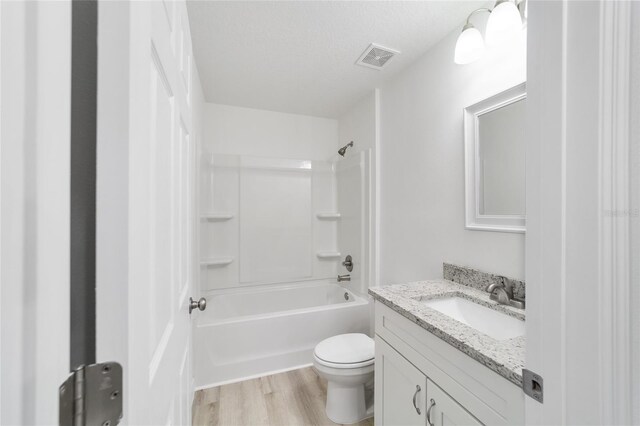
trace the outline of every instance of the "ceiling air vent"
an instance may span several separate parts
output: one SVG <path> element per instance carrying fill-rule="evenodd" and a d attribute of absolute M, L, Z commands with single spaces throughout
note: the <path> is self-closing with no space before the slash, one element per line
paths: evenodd
<path fill-rule="evenodd" d="M 355 64 L 379 70 L 394 56 L 400 52 L 396 50 L 388 48 L 372 43 L 367 48 L 357 61 Z"/>

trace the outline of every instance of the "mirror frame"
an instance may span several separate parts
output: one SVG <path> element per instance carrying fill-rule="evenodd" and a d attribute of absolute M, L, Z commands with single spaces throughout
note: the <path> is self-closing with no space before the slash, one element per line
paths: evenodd
<path fill-rule="evenodd" d="M 465 229 L 475 230 L 525 233 L 526 215 L 486 215 L 480 214 L 479 145 L 479 117 L 489 112 L 521 100 L 526 99 L 526 81 L 509 89 L 469 106 L 464 109 L 464 145 L 465 167 Z"/>

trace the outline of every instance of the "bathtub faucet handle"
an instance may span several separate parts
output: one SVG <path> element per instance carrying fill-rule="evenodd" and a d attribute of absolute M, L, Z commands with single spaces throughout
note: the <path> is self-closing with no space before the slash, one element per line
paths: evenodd
<path fill-rule="evenodd" d="M 198 310 L 203 311 L 206 309 L 206 305 L 207 303 L 205 298 L 203 297 L 196 301 L 191 297 L 190 296 L 189 307 L 189 315 L 195 309 L 200 309 Z"/>
<path fill-rule="evenodd" d="M 351 255 L 347 255 L 345 259 L 342 263 L 342 265 L 346 268 L 348 272 L 351 272 L 353 269 L 353 264 L 352 257 Z"/>

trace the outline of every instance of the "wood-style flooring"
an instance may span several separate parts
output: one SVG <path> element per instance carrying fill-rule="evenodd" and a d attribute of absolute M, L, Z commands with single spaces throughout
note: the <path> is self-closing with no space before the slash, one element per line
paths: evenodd
<path fill-rule="evenodd" d="M 196 391 L 193 407 L 193 425 L 237 426 L 250 426 L 265 425 L 274 426 L 297 425 L 336 425 L 325 415 L 326 381 L 318 376 L 312 367 L 277 374 L 203 390 Z M 357 424 L 361 426 L 373 426 L 373 417 Z"/>

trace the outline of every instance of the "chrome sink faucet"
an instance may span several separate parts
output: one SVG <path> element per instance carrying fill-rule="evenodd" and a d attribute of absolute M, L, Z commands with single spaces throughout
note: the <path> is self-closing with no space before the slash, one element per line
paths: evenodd
<path fill-rule="evenodd" d="M 487 286 L 485 290 L 490 294 L 490 299 L 496 301 L 500 304 L 507 305 L 520 309 L 524 309 L 525 305 L 525 301 L 521 299 L 514 297 L 513 292 L 513 285 L 510 283 L 506 284 L 504 279 L 501 279 L 501 281 L 492 283 Z"/>

